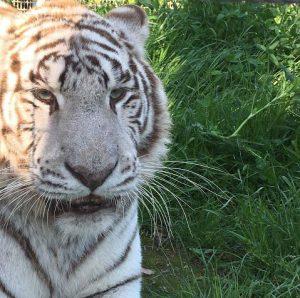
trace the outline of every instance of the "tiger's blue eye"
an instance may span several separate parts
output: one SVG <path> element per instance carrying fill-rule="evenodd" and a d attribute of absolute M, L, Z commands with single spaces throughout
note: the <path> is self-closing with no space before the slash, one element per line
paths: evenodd
<path fill-rule="evenodd" d="M 127 90 L 124 88 L 118 88 L 120 89 L 115 89 L 111 91 L 110 95 L 111 99 L 116 100 L 121 100 L 125 95 Z"/>
<path fill-rule="evenodd" d="M 33 91 L 33 95 L 38 99 L 46 103 L 51 103 L 55 97 L 52 92 L 46 89 L 37 89 Z"/>

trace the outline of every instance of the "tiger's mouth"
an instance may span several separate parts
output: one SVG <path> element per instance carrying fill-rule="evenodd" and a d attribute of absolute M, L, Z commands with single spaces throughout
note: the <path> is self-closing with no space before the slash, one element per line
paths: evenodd
<path fill-rule="evenodd" d="M 68 213 L 73 213 L 79 215 L 85 215 L 94 213 L 104 209 L 115 208 L 116 206 L 116 200 L 107 199 L 103 197 L 92 195 L 87 196 L 83 197 L 70 201 L 64 200 L 51 200 L 49 209 L 54 216 L 63 214 Z"/>

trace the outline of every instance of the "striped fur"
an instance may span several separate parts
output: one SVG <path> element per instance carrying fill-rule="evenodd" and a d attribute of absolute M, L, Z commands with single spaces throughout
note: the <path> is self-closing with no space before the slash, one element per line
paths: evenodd
<path fill-rule="evenodd" d="M 137 219 L 138 197 L 139 190 L 144 181 L 142 174 L 147 164 L 159 166 L 167 151 L 170 124 L 166 97 L 160 81 L 144 58 L 144 45 L 148 35 L 148 23 L 146 15 L 142 9 L 136 6 L 126 6 L 114 9 L 108 15 L 101 17 L 73 1 L 56 1 L 40 1 L 38 7 L 21 14 L 0 0 L 0 127 L 1 189 L 0 210 L 0 297 L 129 297 L 140 297 L 141 277 L 141 253 Z M 76 213 L 70 206 L 95 197 L 102 200 L 98 211 L 88 213 Z M 147 177 L 153 176 L 156 170 L 152 166 L 153 170 Z"/>

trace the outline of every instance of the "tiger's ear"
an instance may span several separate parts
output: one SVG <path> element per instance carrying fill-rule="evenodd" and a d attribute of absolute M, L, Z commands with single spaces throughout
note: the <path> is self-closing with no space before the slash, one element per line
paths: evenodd
<path fill-rule="evenodd" d="M 136 50 L 139 55 L 143 56 L 145 43 L 147 39 L 149 34 L 149 30 L 148 19 L 146 14 L 144 10 L 138 6 L 134 5 L 126 5 L 114 9 L 110 11 L 107 15 L 107 17 L 112 24 L 118 29 L 124 33 L 126 38 L 134 46 Z"/>

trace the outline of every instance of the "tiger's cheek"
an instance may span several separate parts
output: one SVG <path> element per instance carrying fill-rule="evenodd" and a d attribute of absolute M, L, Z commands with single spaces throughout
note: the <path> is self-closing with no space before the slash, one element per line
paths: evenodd
<path fill-rule="evenodd" d="M 1 155 L 6 158 L 15 169 L 18 174 L 22 173 L 32 165 L 33 157 L 37 142 L 40 138 L 43 130 L 47 127 L 47 123 L 48 111 L 42 111 L 35 102 L 30 94 L 23 92 L 17 92 L 13 94 L 6 93 L 2 104 L 1 129 Z"/>
<path fill-rule="evenodd" d="M 136 147 L 140 141 L 140 137 L 142 129 L 142 116 L 141 118 L 143 108 L 143 104 L 139 96 L 133 97 L 131 95 L 127 101 L 123 103 L 120 109 L 120 113 L 122 116 L 124 123 L 127 128 L 127 130 Z M 130 98 L 134 98 L 133 100 Z"/>

